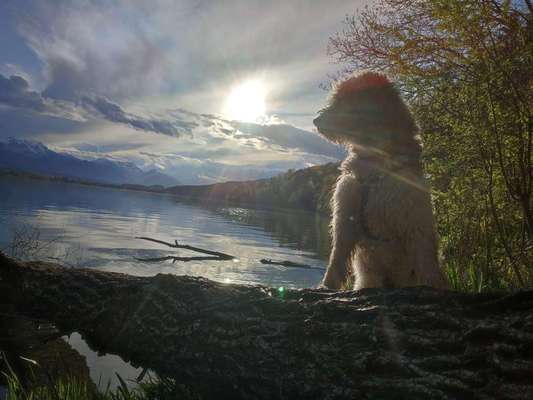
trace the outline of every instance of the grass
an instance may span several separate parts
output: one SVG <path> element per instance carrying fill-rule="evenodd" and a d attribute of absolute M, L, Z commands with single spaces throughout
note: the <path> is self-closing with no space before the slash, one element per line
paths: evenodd
<path fill-rule="evenodd" d="M 464 267 L 449 262 L 444 270 L 450 282 L 452 289 L 463 292 L 480 293 L 489 289 L 490 289 L 485 281 L 483 274 L 475 265 L 469 264 Z"/>
<path fill-rule="evenodd" d="M 461 263 L 456 262 L 447 262 L 443 267 L 453 290 L 470 293 L 476 293 L 502 291 L 512 291 L 521 288 L 515 277 L 515 273 L 511 267 L 501 268 L 496 274 L 488 268 L 481 267 L 473 261 Z M 533 276 L 525 272 L 524 277 L 527 283 L 529 288 L 533 282 Z"/>
<path fill-rule="evenodd" d="M 55 380 L 49 379 L 48 384 L 25 385 L 10 366 L 6 364 L 5 371 L 1 372 L 7 387 L 7 396 L 4 400 L 174 400 L 178 399 L 191 400 L 200 399 L 194 395 L 183 385 L 178 384 L 175 380 L 168 378 L 150 378 L 145 382 L 139 383 L 138 387 L 130 388 L 121 376 L 117 374 L 120 384 L 116 390 L 110 390 L 109 385 L 105 391 L 101 392 L 97 390 L 95 385 L 90 382 L 83 381 L 70 377 L 65 377 Z"/>

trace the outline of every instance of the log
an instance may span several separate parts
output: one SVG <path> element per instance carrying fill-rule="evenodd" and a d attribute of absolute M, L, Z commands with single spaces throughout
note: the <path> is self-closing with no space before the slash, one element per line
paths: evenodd
<path fill-rule="evenodd" d="M 510 293 L 469 294 L 422 287 L 398 289 L 372 289 L 338 292 L 323 289 L 281 290 L 266 287 L 223 284 L 196 277 L 159 274 L 153 277 L 138 277 L 86 269 L 71 269 L 48 263 L 15 261 L 0 254 L 0 304 L 11 304 L 21 315 L 47 319 L 66 331 L 79 331 L 93 348 L 112 353 L 174 379 L 200 398 L 217 399 L 533 399 L 533 290 Z"/>

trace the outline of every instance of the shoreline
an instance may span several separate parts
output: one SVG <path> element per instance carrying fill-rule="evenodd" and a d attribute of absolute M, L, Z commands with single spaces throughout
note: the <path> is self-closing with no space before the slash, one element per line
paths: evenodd
<path fill-rule="evenodd" d="M 221 196 L 226 195 L 230 192 L 226 188 L 243 188 L 252 186 L 255 189 L 269 183 L 270 179 L 262 179 L 251 181 L 230 181 L 204 185 L 180 185 L 169 187 L 165 187 L 158 185 L 151 186 L 132 184 L 116 184 L 78 179 L 69 177 L 40 175 L 22 171 L 8 170 L 4 170 L 0 169 L 0 178 L 5 177 L 19 179 L 35 180 L 43 182 L 61 183 L 121 190 L 169 195 L 186 203 L 193 201 L 207 207 L 215 205 L 226 206 L 239 207 L 262 211 L 295 212 L 301 212 L 314 213 L 324 217 L 329 217 L 329 214 L 316 209 L 306 208 L 276 207 L 269 207 L 264 202 L 226 199 Z"/>

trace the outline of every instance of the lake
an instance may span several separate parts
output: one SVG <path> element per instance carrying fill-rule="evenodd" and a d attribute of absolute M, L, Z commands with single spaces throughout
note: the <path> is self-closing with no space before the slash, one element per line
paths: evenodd
<path fill-rule="evenodd" d="M 0 178 L 0 247 L 9 254 L 14 235 L 37 236 L 44 250 L 30 256 L 34 258 L 45 258 L 69 265 L 146 276 L 164 273 L 201 276 L 217 281 L 297 288 L 316 286 L 321 279 L 326 262 L 328 249 L 327 218 L 300 211 L 268 211 L 226 207 L 205 208 L 181 201 L 171 195 L 17 178 Z M 135 239 L 139 236 L 146 236 L 169 242 L 176 240 L 180 243 L 230 254 L 239 259 L 231 261 L 151 262 L 141 262 L 136 259 L 174 255 L 197 256 L 201 254 Z M 291 261 L 309 265 L 315 269 L 288 268 L 260 263 L 262 258 Z"/>
<path fill-rule="evenodd" d="M 179 199 L 170 195 L 18 178 L 2 177 L 0 181 L 0 248 L 7 253 L 25 253 L 27 257 L 59 262 L 66 265 L 145 276 L 161 273 L 201 276 L 221 282 L 264 285 L 278 287 L 299 288 L 316 286 L 321 281 L 328 255 L 328 219 L 318 215 L 297 211 L 267 211 L 223 206 L 206 208 Z M 124 378 L 133 377 L 140 371 L 109 356 L 98 357 L 88 349 L 84 341 L 74 334 L 68 342 L 86 357 L 92 374 L 101 377 L 103 383 L 111 380 L 114 387 L 114 371 L 119 371 Z M 181 249 L 172 249 L 158 244 L 136 239 L 140 235 L 170 242 L 176 240 L 180 243 L 230 254 L 239 259 L 229 261 L 143 262 L 136 259 L 171 255 L 196 256 L 200 254 Z M 290 261 L 310 265 L 312 269 L 290 268 L 262 264 L 258 261 L 264 258 L 282 261 Z M 37 249 L 19 242 L 28 237 L 40 245 Z M 20 243 L 13 248 L 13 241 Z"/>

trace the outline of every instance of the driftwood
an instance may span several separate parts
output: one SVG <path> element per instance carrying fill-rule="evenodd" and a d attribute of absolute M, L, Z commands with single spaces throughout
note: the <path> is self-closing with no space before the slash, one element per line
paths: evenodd
<path fill-rule="evenodd" d="M 184 262 L 193 261 L 219 261 L 232 260 L 237 257 L 224 253 L 205 249 L 188 245 L 179 244 L 177 240 L 173 243 L 147 237 L 135 237 L 138 239 L 149 241 L 165 245 L 172 248 L 184 249 L 204 254 L 208 254 L 208 256 L 181 257 L 177 256 L 169 256 L 153 258 L 138 258 L 139 261 L 152 262 L 158 262 L 168 260 L 172 260 L 173 262 L 180 261 Z"/>
<path fill-rule="evenodd" d="M 118 354 L 128 360 L 173 378 L 200 398 L 217 399 L 503 399 L 533 399 L 533 290 L 509 294 L 466 294 L 420 287 L 395 290 L 369 289 L 353 292 L 337 292 L 320 289 L 289 290 L 222 284 L 199 278 L 159 274 L 153 277 L 140 277 L 83 269 L 66 269 L 53 264 L 16 262 L 0 254 L 0 304 L 11 304 L 17 313 L 31 317 L 45 318 L 64 330 L 81 332 L 90 345 L 100 350 Z"/>
<path fill-rule="evenodd" d="M 324 268 L 319 268 L 313 267 L 307 264 L 300 263 L 289 261 L 277 261 L 269 259 L 262 259 L 259 261 L 263 264 L 273 265 L 277 265 L 287 267 L 297 268 L 308 269 L 322 269 Z"/>
<path fill-rule="evenodd" d="M 138 239 L 149 241 L 156 243 L 165 245 L 172 248 L 184 249 L 210 255 L 208 256 L 192 256 L 187 257 L 175 256 L 168 256 L 149 258 L 135 258 L 139 261 L 148 262 L 154 262 L 171 261 L 174 263 L 178 261 L 186 262 L 191 261 L 219 261 L 236 260 L 237 257 L 224 253 L 192 246 L 188 245 L 179 244 L 177 240 L 173 243 L 168 242 L 148 237 L 135 237 Z M 289 268 L 318 269 L 323 269 L 304 264 L 291 261 L 276 261 L 269 259 L 261 259 L 260 263 L 265 264 L 282 266 Z"/>

